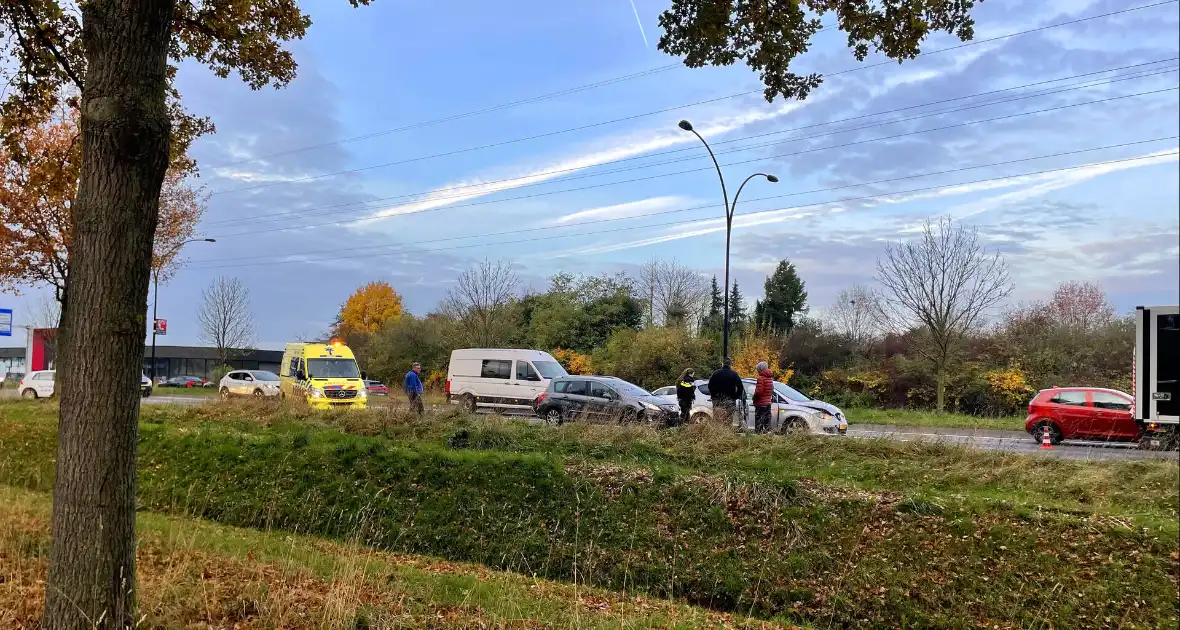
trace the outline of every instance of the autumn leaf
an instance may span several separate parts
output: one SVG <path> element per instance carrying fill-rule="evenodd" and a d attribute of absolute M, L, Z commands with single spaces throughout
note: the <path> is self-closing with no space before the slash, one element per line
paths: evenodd
<path fill-rule="evenodd" d="M 69 273 L 69 256 L 71 241 L 71 210 L 78 187 L 81 162 L 81 146 L 76 112 L 69 112 L 22 131 L 17 138 L 19 146 L 0 148 L 0 289 L 16 293 L 22 286 L 50 285 L 59 301 Z M 179 245 L 194 235 L 208 196 L 203 189 L 192 186 L 189 177 L 194 165 L 179 152 L 165 178 L 160 201 L 160 215 L 154 242 L 153 268 L 164 280 L 175 270 Z"/>

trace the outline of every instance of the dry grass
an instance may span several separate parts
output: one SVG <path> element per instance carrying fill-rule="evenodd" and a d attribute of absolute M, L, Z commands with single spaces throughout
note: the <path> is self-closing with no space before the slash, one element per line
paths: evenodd
<path fill-rule="evenodd" d="M 362 546 L 220 526 L 200 521 L 142 514 L 139 521 L 138 590 L 142 628 L 309 628 L 351 630 L 359 628 L 768 628 L 785 626 L 702 610 L 661 600 L 628 596 L 489 570 L 484 567 L 374 551 Z M 36 629 L 43 604 L 50 504 L 46 496 L 0 485 L 0 628 Z"/>

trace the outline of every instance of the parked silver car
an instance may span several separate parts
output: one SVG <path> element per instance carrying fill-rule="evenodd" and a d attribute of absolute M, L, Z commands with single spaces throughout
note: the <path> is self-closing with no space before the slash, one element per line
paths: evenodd
<path fill-rule="evenodd" d="M 235 396 L 252 396 L 258 398 L 279 396 L 280 390 L 280 382 L 278 376 L 268 371 L 258 370 L 235 370 L 228 373 L 219 381 L 219 392 L 222 399 L 228 399 Z"/>
<path fill-rule="evenodd" d="M 844 435 L 847 431 L 847 419 L 839 408 L 824 402 L 812 399 L 784 383 L 774 382 L 770 431 L 777 433 L 800 431 Z M 710 421 L 714 413 L 707 380 L 698 380 L 694 382 L 695 391 L 694 404 L 690 412 L 690 422 Z M 754 430 L 754 412 L 752 400 L 756 379 L 746 377 L 743 381 L 746 393 L 743 421 L 740 428 Z M 653 390 L 653 394 L 676 402 L 675 386 Z"/>

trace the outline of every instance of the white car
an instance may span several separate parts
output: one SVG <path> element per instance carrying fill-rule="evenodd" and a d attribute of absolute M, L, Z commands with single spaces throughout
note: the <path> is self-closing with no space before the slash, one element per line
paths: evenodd
<path fill-rule="evenodd" d="M 844 435 L 847 431 L 847 421 L 841 410 L 830 404 L 809 398 L 788 385 L 775 381 L 772 399 L 772 414 L 770 432 L 783 433 L 798 431 Z M 693 383 L 696 390 L 694 403 L 690 413 L 690 423 L 712 420 L 713 408 L 707 380 L 698 380 Z M 754 409 L 751 401 L 757 379 L 745 378 L 743 382 L 746 393 L 744 422 L 740 428 L 750 430 L 754 429 Z M 675 386 L 658 388 L 652 394 L 676 401 Z"/>
<path fill-rule="evenodd" d="M 252 396 L 258 398 L 274 397 L 280 395 L 280 380 L 278 376 L 268 371 L 256 370 L 236 370 L 228 373 L 221 379 L 218 386 L 220 395 L 223 400 L 236 396 Z"/>
<path fill-rule="evenodd" d="M 28 399 L 47 398 L 52 397 L 55 392 L 55 370 L 44 370 L 42 371 L 35 371 L 25 375 L 19 382 L 17 389 L 21 396 Z"/>

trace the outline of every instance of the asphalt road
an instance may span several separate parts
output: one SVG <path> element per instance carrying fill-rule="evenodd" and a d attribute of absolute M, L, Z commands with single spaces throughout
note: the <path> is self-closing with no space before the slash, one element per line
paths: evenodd
<path fill-rule="evenodd" d="M 1024 431 L 1008 431 L 896 426 L 887 425 L 859 424 L 849 426 L 849 436 L 864 438 L 883 438 L 904 441 L 922 441 L 962 445 L 981 450 L 1001 451 L 1082 460 L 1112 460 L 1165 459 L 1180 460 L 1180 452 L 1141 451 L 1133 443 L 1082 441 L 1066 441 L 1054 446 L 1051 450 L 1042 450 L 1040 444 Z"/>
<path fill-rule="evenodd" d="M 980 450 L 999 451 L 1078 460 L 1120 460 L 1171 459 L 1180 462 L 1180 452 L 1140 451 L 1135 444 L 1079 441 L 1069 441 L 1056 445 L 1052 450 L 1042 450 L 1037 442 L 1025 432 L 1019 431 L 980 430 L 947 428 L 915 427 L 867 424 L 851 424 L 847 438 L 879 438 L 903 441 L 922 441 L 960 445 Z M 200 404 L 217 399 L 207 396 L 197 396 L 178 394 L 154 394 L 142 402 L 146 404 Z"/>

